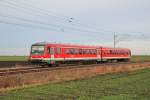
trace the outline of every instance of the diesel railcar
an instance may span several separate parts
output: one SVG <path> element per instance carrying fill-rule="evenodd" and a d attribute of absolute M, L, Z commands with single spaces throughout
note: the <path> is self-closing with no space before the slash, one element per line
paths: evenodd
<path fill-rule="evenodd" d="M 51 64 L 69 63 L 73 63 L 92 62 L 96 63 L 103 62 L 110 62 L 125 61 L 129 61 L 131 57 L 131 53 L 130 49 L 120 48 L 112 48 L 101 46 L 89 46 L 79 45 L 63 44 L 55 43 L 39 42 L 41 43 L 36 43 L 31 46 L 31 53 L 30 51 L 29 61 L 33 63 L 39 63 L 53 65 Z"/>

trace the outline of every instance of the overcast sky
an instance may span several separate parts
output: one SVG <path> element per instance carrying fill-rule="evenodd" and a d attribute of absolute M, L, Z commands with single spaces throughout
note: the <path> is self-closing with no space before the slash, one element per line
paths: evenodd
<path fill-rule="evenodd" d="M 0 55 L 28 55 L 30 51 L 30 47 L 32 43 L 46 41 L 50 42 L 69 43 L 75 44 L 96 45 L 108 46 L 113 47 L 113 37 L 114 31 L 117 35 L 117 47 L 130 48 L 134 54 L 150 54 L 150 5 L 150 0 L 0 0 Z"/>

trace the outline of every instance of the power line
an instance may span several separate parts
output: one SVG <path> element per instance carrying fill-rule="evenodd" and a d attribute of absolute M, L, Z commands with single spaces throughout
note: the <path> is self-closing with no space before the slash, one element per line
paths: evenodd
<path fill-rule="evenodd" d="M 18 23 L 13 22 L 3 21 L 0 20 L 0 23 L 7 24 L 14 25 L 22 27 L 34 28 L 38 29 L 36 28 L 41 29 L 45 29 L 43 30 L 47 29 L 46 30 L 56 31 L 56 30 L 48 28 L 49 27 L 44 27 L 32 25 L 27 24 L 23 23 L 20 24 Z"/>
<path fill-rule="evenodd" d="M 49 10 L 46 10 L 32 5 L 28 3 L 29 4 L 22 2 L 21 3 L 26 6 L 27 6 L 32 9 L 37 10 L 38 9 L 40 11 L 49 15 L 49 13 L 52 17 L 53 16 L 66 20 L 64 19 L 68 19 L 71 18 L 71 17 L 60 14 L 58 14 Z M 11 2 L 14 1 L 13 3 L 16 3 L 15 0 L 11 0 Z M 19 2 L 20 2 L 20 1 L 19 0 Z M 63 16 L 65 17 L 62 17 Z M 68 18 L 66 18 L 66 17 L 67 17 Z"/>
<path fill-rule="evenodd" d="M 68 28 L 67 29 L 77 30 L 78 31 L 90 32 L 86 30 L 83 30 L 84 29 L 72 28 L 72 27 L 68 27 L 68 26 L 67 27 L 63 25 L 62 25 L 62 27 Z M 24 20 L 25 21 L 25 19 L 21 19 L 21 20 Z M 58 27 L 61 27 L 57 25 Z M 93 33 L 96 33 L 92 31 Z M 20 18 L 19 18 L 20 19 Z M 29 20 L 28 20 L 29 21 Z M 32 21 L 33 22 L 33 21 Z M 64 29 L 63 30 L 64 30 Z M 91 31 L 90 31 L 91 32 Z"/>
<path fill-rule="evenodd" d="M 45 25 L 45 26 L 48 25 L 52 27 L 53 27 L 57 28 L 61 26 L 58 25 L 50 24 L 42 22 L 37 20 L 33 20 L 32 18 L 32 20 L 18 17 L 7 15 L 0 15 L 0 17 L 4 17 L 12 19 L 15 19 L 23 21 L 30 23 L 38 24 Z"/>
<path fill-rule="evenodd" d="M 60 29 L 59 31 L 55 29 L 51 29 L 50 27 L 40 26 L 35 25 L 31 25 L 24 23 L 20 23 L 22 24 L 18 23 L 5 21 L 1 21 L 0 19 L 0 23 L 7 24 L 15 25 L 23 27 L 33 28 L 37 28 L 49 30 L 53 31 L 62 32 Z M 89 35 L 93 36 L 93 34 L 91 34 L 87 35 L 88 33 L 87 34 L 86 32 L 86 36 L 91 36 Z M 78 30 L 73 30 L 74 29 L 70 30 L 73 32 L 76 31 L 80 31 Z M 83 33 L 82 32 L 82 34 L 83 34 Z"/>
<path fill-rule="evenodd" d="M 53 15 L 51 15 L 55 13 L 50 12 L 52 13 L 51 14 L 49 13 L 50 11 L 45 10 L 37 7 L 35 7 L 31 5 L 23 3 L 23 5 L 27 5 L 29 8 L 19 5 L 22 9 L 26 10 L 29 9 L 31 11 L 37 11 L 38 15 L 41 15 L 41 13 L 47 16 L 54 16 L 60 19 L 59 21 L 62 21 L 63 19 L 63 23 L 65 20 L 65 23 L 69 24 L 69 25 L 73 25 L 72 24 L 75 25 L 79 25 L 83 27 L 88 29 L 92 27 L 88 26 L 88 28 L 86 23 L 86 27 L 84 24 L 74 21 L 76 20 L 72 17 L 69 17 L 67 18 L 60 16 L 55 15 L 57 14 Z M 13 3 L 11 2 L 13 1 L 9 2 L 5 0 L 5 4 L 6 3 L 10 5 L 14 5 L 13 6 L 17 7 L 19 6 L 15 3 L 17 2 L 13 2 Z M 39 9 L 39 11 L 36 10 Z M 70 24 L 68 23 L 72 23 Z M 66 21 L 67 20 L 67 23 Z"/>
<path fill-rule="evenodd" d="M 29 11 L 33 14 L 35 14 L 31 12 L 35 11 L 39 14 L 36 14 L 41 16 L 42 15 L 51 16 L 55 16 L 50 14 L 48 14 L 50 13 L 46 10 L 36 7 L 35 7 L 31 5 L 29 5 L 29 8 L 24 7 L 24 6 L 19 5 L 21 8 L 21 9 L 25 9 L 23 10 L 28 13 L 28 11 Z M 68 29 L 79 31 L 82 32 L 80 31 L 85 32 L 91 32 L 92 34 L 95 33 L 103 33 L 101 32 L 109 33 L 113 33 L 113 31 L 94 31 L 88 30 L 77 28 L 70 27 L 63 25 L 62 26 L 58 25 L 51 24 L 52 28 L 53 27 L 62 27 L 61 30 L 62 31 L 64 31 Z M 68 18 L 70 19 L 61 16 L 57 16 L 56 14 L 55 19 L 57 17 L 58 18 L 67 19 L 71 24 L 69 25 L 74 24 L 83 25 L 84 28 L 84 25 L 75 21 L 76 20 L 72 17 Z M 19 6 L 17 4 L 13 2 L 9 2 L 5 0 L 4 2 L 12 6 L 8 6 L 6 7 L 11 7 L 17 9 L 18 7 Z M 35 23 L 46 25 L 50 25 L 50 24 L 47 24 L 39 21 L 37 22 L 36 20 L 36 22 L 32 20 L 24 19 L 20 18 L 22 19 L 18 18 L 19 19 L 24 21 L 28 21 L 29 23 L 29 21 Z M 40 11 L 37 11 L 38 8 Z M 26 9 L 30 9 L 28 10 Z M 31 9 L 32 8 L 34 9 Z M 67 29 L 64 29 L 65 28 Z"/>
<path fill-rule="evenodd" d="M 4 15 L 0 15 L 0 17 L 4 17 L 12 19 L 20 20 L 26 22 L 36 24 L 40 24 L 45 26 L 49 26 L 57 28 L 61 29 L 60 28 L 61 26 L 52 24 L 44 23 L 40 21 L 27 19 L 23 18 L 16 17 L 12 16 Z M 69 29 L 82 32 L 92 32 L 92 31 L 80 29 L 66 26 L 63 26 L 64 27 L 68 29 Z M 95 31 L 95 33 L 96 33 L 96 32 Z M 98 31 L 98 33 L 99 33 L 99 32 Z"/>
<path fill-rule="evenodd" d="M 19 8 L 24 10 L 24 12 L 28 13 L 28 11 L 32 12 L 30 14 L 32 13 L 33 14 L 40 16 L 42 16 L 45 15 L 43 16 L 54 17 L 55 19 L 55 20 L 63 22 L 61 21 L 66 22 L 68 22 L 66 21 L 70 18 L 64 18 L 63 16 L 63 18 L 59 16 L 55 15 L 52 15 L 51 13 L 43 11 L 41 8 L 37 8 L 37 7 L 30 6 L 27 4 L 20 5 L 15 2 L 11 1 L 12 2 L 8 1 L 4 0 L 6 1 L 3 1 L 3 3 L 7 4 L 16 8 Z M 7 7 L 9 7 L 8 5 Z M 24 6 L 25 5 L 27 6 Z M 35 14 L 35 13 L 36 13 L 37 14 Z"/>
<path fill-rule="evenodd" d="M 35 27 L 33 28 L 37 27 L 37 24 L 44 24 L 44 26 L 44 27 L 39 27 L 43 29 L 43 28 L 49 30 L 50 30 L 51 27 L 46 27 L 45 26 L 50 25 L 52 24 L 48 24 L 36 21 L 22 18 L 10 16 L 2 15 L 0 17 L 14 18 L 18 20 L 24 21 L 27 22 L 34 24 L 36 24 L 36 26 L 31 25 L 33 26 L 30 27 Z M 114 35 L 115 37 L 114 45 L 120 41 L 124 41 L 129 40 L 129 36 L 132 36 L 130 35 L 129 35 L 125 37 L 125 35 L 128 35 L 126 34 L 120 34 L 124 36 L 119 37 L 121 36 L 119 35 Z M 21 26 L 26 26 L 27 28 L 27 25 L 22 24 L 24 25 L 21 24 L 15 23 L 10 22 L 12 23 L 8 22 L 1 21 L 1 23 L 10 24 L 18 25 Z M 80 32 L 84 30 L 79 30 L 72 28 L 71 29 L 76 31 L 80 31 Z M 62 29 L 59 31 L 64 32 L 64 29 Z M 53 31 L 58 31 L 58 30 L 54 30 L 53 28 Z M 59 26 L 55 26 L 56 28 Z M 30 25 L 28 26 L 29 28 L 30 26 Z M 88 32 L 90 31 L 85 31 Z M 91 33 L 90 35 L 92 35 Z"/>
<path fill-rule="evenodd" d="M 93 27 L 95 26 L 88 23 L 81 23 L 80 21 L 73 17 L 69 16 L 67 16 L 60 14 L 54 12 L 49 10 L 50 9 L 47 10 L 34 6 L 28 3 L 29 4 L 21 2 L 22 4 L 28 6 L 30 8 L 34 9 L 35 10 L 39 9 L 41 13 L 42 12 L 48 14 L 50 15 L 48 16 L 54 16 L 60 19 L 60 20 L 63 19 L 64 19 L 64 20 L 67 24 L 66 20 L 70 23 L 72 23 L 69 25 L 73 25 L 71 24 L 76 25 L 80 25 L 81 26 L 90 29 L 88 28 L 92 28 L 93 30 L 92 26 Z M 101 30 L 97 29 L 99 30 L 95 29 L 94 30 L 100 31 L 103 32 L 101 31 L 105 32 L 109 32 L 114 33 L 114 31 L 106 30 Z M 134 33 L 144 33 L 142 32 L 131 32 Z M 119 32 L 117 33 L 122 33 L 123 35 L 123 32 Z M 11 0 L 11 2 L 14 1 L 16 0 Z M 15 3 L 17 2 L 12 2 Z"/>
<path fill-rule="evenodd" d="M 62 31 L 54 29 L 48 28 L 50 27 L 45 27 L 32 25 L 27 24 L 23 23 L 19 24 L 21 23 L 10 22 L 6 21 L 1 21 L 0 19 L 0 23 L 5 24 L 13 25 L 25 28 L 33 28 L 37 29 L 48 30 L 58 32 L 62 32 Z M 92 34 L 86 35 L 89 33 L 86 33 L 85 37 L 87 37 L 87 36 L 91 38 L 92 42 L 93 40 L 92 38 L 93 36 Z M 95 37 L 94 35 L 94 40 L 95 39 L 99 40 L 99 37 Z M 103 39 L 102 37 L 101 41 Z M 74 32 L 73 30 L 72 32 Z"/>
<path fill-rule="evenodd" d="M 78 21 L 80 20 L 75 20 L 77 19 L 71 16 L 68 16 L 60 14 L 59 14 L 48 9 L 48 10 L 37 7 L 32 5 L 28 3 L 29 4 L 22 2 L 20 3 L 22 4 L 29 7 L 30 8 L 35 10 L 39 9 L 38 10 L 44 13 L 49 14 L 52 16 L 54 16 L 58 18 L 62 19 L 66 21 L 67 20 L 69 22 L 75 22 L 75 24 L 81 24 L 84 25 Z M 14 1 L 13 3 L 17 3 L 15 1 L 17 0 L 11 0 L 11 2 Z M 85 25 L 89 24 L 89 23 L 85 23 L 87 24 L 83 24 Z M 20 1 L 19 0 L 19 2 L 20 2 Z M 92 24 L 90 24 L 90 25 L 91 25 Z"/>

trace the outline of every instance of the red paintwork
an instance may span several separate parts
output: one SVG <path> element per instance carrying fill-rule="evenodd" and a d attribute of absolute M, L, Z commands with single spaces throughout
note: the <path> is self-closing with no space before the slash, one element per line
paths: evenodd
<path fill-rule="evenodd" d="M 95 49 L 98 47 L 94 46 L 84 46 L 72 45 L 58 44 L 48 44 L 46 45 L 47 49 L 50 47 L 54 47 L 54 57 L 57 58 L 78 58 L 91 57 L 95 57 L 98 55 L 94 55 L 86 54 L 87 55 L 81 54 L 82 55 L 78 54 L 65 54 L 65 48 L 72 48 L 85 49 L 83 48 L 90 49 Z M 56 49 L 57 47 L 61 48 L 61 54 L 60 55 L 56 54 Z M 50 56 L 50 54 L 47 55 Z M 47 54 L 47 51 L 46 52 Z"/>
<path fill-rule="evenodd" d="M 117 59 L 125 58 L 123 59 L 127 58 L 130 58 L 131 56 L 131 51 L 129 49 L 119 48 L 110 48 L 106 47 L 108 48 L 104 47 L 103 47 L 101 51 L 102 51 L 101 55 L 103 59 L 116 59 L 119 58 Z M 114 53 L 110 53 L 110 50 L 114 51 L 112 52 Z"/>
<path fill-rule="evenodd" d="M 94 57 L 92 58 L 96 57 L 94 58 L 98 57 L 98 50 L 100 50 L 100 55 L 99 59 L 107 59 L 105 60 L 110 59 L 128 59 L 126 58 L 130 59 L 130 51 L 129 49 L 117 48 L 113 48 L 98 46 L 88 46 L 76 45 L 64 44 L 48 43 L 43 43 L 44 46 L 45 44 L 45 50 L 43 55 L 31 55 L 30 53 L 30 60 L 31 58 L 34 59 L 32 58 L 37 59 L 35 58 L 40 59 L 42 59 L 47 58 L 47 59 L 51 58 L 51 56 L 48 52 L 48 48 L 53 47 L 54 47 L 54 58 L 65 58 L 63 59 L 70 58 L 90 58 Z M 96 49 L 96 54 L 78 54 L 80 53 L 76 54 L 65 54 L 65 48 L 71 48 L 86 49 L 94 49 L 92 50 Z M 111 54 L 110 51 L 110 50 L 118 52 L 129 52 L 125 54 L 118 53 L 114 54 L 116 53 Z M 61 53 L 60 54 L 56 54 L 56 48 L 60 48 L 61 49 Z M 42 45 L 39 43 L 35 44 L 33 45 Z"/>

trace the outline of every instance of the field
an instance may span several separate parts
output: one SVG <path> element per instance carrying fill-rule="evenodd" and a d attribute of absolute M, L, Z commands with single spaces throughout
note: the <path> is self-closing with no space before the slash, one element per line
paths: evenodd
<path fill-rule="evenodd" d="M 143 69 L 145 70 L 141 70 L 132 72 L 128 72 L 111 74 L 101 75 L 94 77 L 89 78 L 80 80 L 77 80 L 59 83 L 50 83 L 45 85 L 30 87 L 11 91 L 3 92 L 0 93 L 0 100 L 149 100 L 150 96 L 150 73 L 150 69 Z"/>
<path fill-rule="evenodd" d="M 0 56 L 0 61 L 27 61 L 28 57 L 26 56 Z"/>
<path fill-rule="evenodd" d="M 140 61 L 150 61 L 150 56 L 132 56 L 132 57 L 131 61 L 135 61 L 133 62 Z"/>
<path fill-rule="evenodd" d="M 28 57 L 26 56 L 0 56 L 0 61 L 27 61 Z M 150 61 L 150 56 L 132 56 L 131 62 L 132 61 Z"/>

